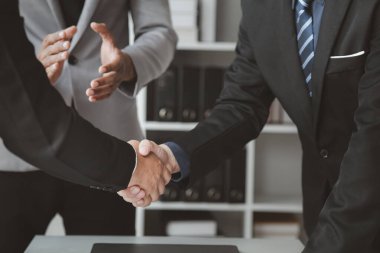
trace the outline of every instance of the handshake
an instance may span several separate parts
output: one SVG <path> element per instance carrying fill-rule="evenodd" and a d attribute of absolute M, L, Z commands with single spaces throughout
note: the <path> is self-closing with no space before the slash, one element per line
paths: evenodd
<path fill-rule="evenodd" d="M 158 200 L 160 196 L 164 193 L 166 185 L 170 182 L 173 174 L 180 172 L 179 166 L 171 150 L 164 144 L 160 145 L 148 140 L 144 140 L 140 142 L 136 141 L 129 141 L 128 143 L 132 145 L 136 151 L 137 156 L 135 169 L 133 173 L 127 189 L 117 192 L 126 202 L 132 203 L 136 207 L 147 207 L 153 202 Z"/>

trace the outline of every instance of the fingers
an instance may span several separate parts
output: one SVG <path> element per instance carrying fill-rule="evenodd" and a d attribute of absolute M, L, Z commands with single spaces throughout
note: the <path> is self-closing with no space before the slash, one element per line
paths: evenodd
<path fill-rule="evenodd" d="M 163 161 L 153 153 L 145 157 L 142 156 L 137 153 L 137 160 L 138 158 L 137 166 L 133 173 L 129 185 L 133 186 L 119 193 L 123 197 L 125 201 L 130 202 L 137 207 L 145 207 L 151 203 L 151 202 L 159 200 L 160 196 L 164 193 L 166 185 L 170 182 L 171 178 L 171 173 Z M 140 144 L 138 141 L 129 141 L 129 145 L 130 143 L 138 153 Z M 161 148 L 153 142 L 145 140 L 146 144 L 152 145 L 152 151 L 155 151 L 155 147 Z M 145 195 L 139 195 L 140 192 L 140 188 L 143 189 Z M 133 187 L 139 185 L 138 189 Z"/>
<path fill-rule="evenodd" d="M 136 140 L 132 140 L 128 141 L 129 144 L 133 146 L 135 150 L 137 150 L 140 142 Z"/>
<path fill-rule="evenodd" d="M 180 171 L 178 163 L 174 155 L 168 146 L 164 144 L 158 145 L 155 143 L 151 141 L 147 140 L 144 140 L 140 142 L 138 150 L 139 154 L 145 157 L 152 153 L 156 155 L 161 161 L 165 166 L 166 168 L 171 174 L 176 173 Z M 167 178 L 169 177 L 165 177 L 165 181 Z"/>
<path fill-rule="evenodd" d="M 52 45 L 61 40 L 71 40 L 77 31 L 77 30 L 76 26 L 72 26 L 62 31 L 61 31 L 47 35 L 44 39 L 42 45 L 44 49 L 50 45 Z"/>
<path fill-rule="evenodd" d="M 136 207 L 144 207 L 142 208 L 149 206 L 152 202 L 152 198 L 149 196 L 147 196 L 141 200 L 138 201 L 134 203 L 131 203 Z"/>
<path fill-rule="evenodd" d="M 143 190 L 138 186 L 132 186 L 122 191 L 119 191 L 118 194 L 120 196 L 127 202 L 134 203 L 138 202 L 138 201 L 143 199 L 146 195 L 144 190 Z"/>
<path fill-rule="evenodd" d="M 116 86 L 112 84 L 113 85 L 110 85 L 102 87 L 95 89 L 88 89 L 86 90 L 86 94 L 89 98 L 89 101 L 92 102 L 96 102 L 107 98 L 110 97 L 115 90 L 116 88 Z"/>
<path fill-rule="evenodd" d="M 42 49 L 39 54 L 38 57 L 39 60 L 44 66 L 51 84 L 55 83 L 59 77 L 62 71 L 63 66 L 63 62 L 67 60 L 69 56 L 68 50 L 70 49 L 71 44 L 69 40 L 73 37 L 77 30 L 75 26 L 72 26 L 62 31 L 55 33 L 47 35 L 44 40 L 42 44 Z"/>
<path fill-rule="evenodd" d="M 163 149 L 158 145 L 154 142 L 149 140 L 144 140 L 140 142 L 139 148 L 139 152 L 142 156 L 146 156 L 150 154 L 150 153 L 154 153 L 163 163 L 167 163 L 168 161 L 168 157 L 165 150 Z"/>
<path fill-rule="evenodd" d="M 42 59 L 41 58 L 41 62 L 45 68 L 47 68 L 54 64 L 61 62 L 62 62 L 68 59 L 69 55 L 70 54 L 66 51 L 61 53 L 53 55 L 50 55 Z"/>
<path fill-rule="evenodd" d="M 103 75 L 103 76 L 96 79 L 92 81 L 90 85 L 92 89 L 96 90 L 105 86 L 113 85 L 117 87 L 121 81 L 121 80 L 116 72 L 111 72 Z"/>
<path fill-rule="evenodd" d="M 59 41 L 55 43 L 51 45 L 50 45 L 42 50 L 39 55 L 41 60 L 42 60 L 52 55 L 57 55 L 61 53 L 66 52 L 70 49 L 71 43 L 68 41 Z M 65 59 L 60 59 L 63 60 Z"/>
<path fill-rule="evenodd" d="M 90 88 L 86 90 L 86 95 L 89 97 L 89 101 L 94 102 L 95 102 L 108 97 L 118 88 L 120 83 L 121 83 L 121 79 L 117 72 L 111 72 L 103 75 L 103 77 L 98 78 L 94 80 L 90 83 L 91 88 Z"/>
<path fill-rule="evenodd" d="M 114 71 L 116 72 L 119 71 L 120 67 L 120 62 L 118 61 L 114 61 L 110 63 L 102 66 L 98 68 L 100 69 L 98 70 L 100 74 L 103 74 Z"/>
<path fill-rule="evenodd" d="M 144 140 L 140 142 L 139 148 L 139 152 L 142 156 L 146 156 L 150 154 L 152 151 L 153 153 L 154 146 L 153 142 L 152 142 L 148 140 Z"/>
<path fill-rule="evenodd" d="M 163 176 L 163 180 L 165 185 L 166 185 L 171 181 L 172 177 L 171 171 L 168 167 L 165 171 L 164 169 Z"/>
<path fill-rule="evenodd" d="M 53 86 L 55 84 L 61 74 L 63 67 L 63 62 L 59 62 L 52 65 L 47 68 L 46 67 L 46 72 L 48 76 L 50 82 Z"/>

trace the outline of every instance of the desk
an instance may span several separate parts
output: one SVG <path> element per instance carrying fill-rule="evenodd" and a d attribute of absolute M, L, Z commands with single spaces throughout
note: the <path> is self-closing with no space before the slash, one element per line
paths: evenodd
<path fill-rule="evenodd" d="M 130 243 L 163 244 L 207 244 L 216 245 L 220 244 L 231 245 L 237 245 L 241 253 L 299 253 L 303 248 L 302 244 L 297 240 L 293 239 L 253 239 L 249 240 L 245 239 L 223 238 L 207 238 L 163 237 L 122 237 L 86 236 L 49 237 L 37 236 L 32 241 L 25 253 L 90 253 L 93 243 Z"/>

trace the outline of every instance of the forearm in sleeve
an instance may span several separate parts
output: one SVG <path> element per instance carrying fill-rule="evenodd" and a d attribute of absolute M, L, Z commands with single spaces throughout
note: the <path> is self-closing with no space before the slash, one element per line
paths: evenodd
<path fill-rule="evenodd" d="M 7 19 L 7 23 L 1 22 L 2 33 L 0 37 L 0 109 L 2 118 L 0 128 L 0 134 L 6 146 L 13 152 L 28 162 L 40 168 L 53 175 L 78 184 L 112 191 L 116 191 L 126 187 L 135 165 L 135 152 L 130 145 L 101 132 L 82 118 L 72 109 L 67 107 L 58 92 L 50 85 L 45 73 L 44 69 L 35 57 L 32 45 L 28 42 L 23 27 L 23 22 L 14 8 L 10 8 L 11 12 L 1 18 Z M 17 6 L 17 2 L 11 3 Z"/>

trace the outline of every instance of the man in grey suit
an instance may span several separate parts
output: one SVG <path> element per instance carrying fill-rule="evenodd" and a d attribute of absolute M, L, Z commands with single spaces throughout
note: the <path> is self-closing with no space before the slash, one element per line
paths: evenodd
<path fill-rule="evenodd" d="M 132 139 L 141 139 L 143 134 L 138 121 L 135 96 L 149 82 L 160 75 L 168 66 L 173 57 L 176 43 L 176 36 L 172 28 L 167 0 L 113 0 L 111 5 L 108 0 L 42 0 L 36 1 L 20 0 L 20 11 L 25 20 L 25 28 L 29 39 L 35 47 L 36 54 L 44 66 L 50 81 L 63 97 L 67 105 L 74 106 L 79 114 L 101 130 L 125 141 Z M 1 145 L 0 150 L 0 189 L 0 199 L 14 198 L 22 201 L 12 201 L 1 209 L 0 225 L 7 235 L 0 234 L 1 242 L 0 249 L 11 249 L 13 244 L 14 252 L 22 252 L 25 247 L 33 236 L 44 232 L 51 218 L 58 212 L 63 216 L 67 234 L 134 234 L 134 209 L 114 195 L 79 186 L 53 178 L 39 171 L 33 166 L 14 156 Z M 136 39 L 134 45 L 129 45 L 128 12 L 132 14 Z M 22 203 L 26 192 L 29 192 L 27 199 L 35 204 L 27 206 Z M 21 215 L 9 224 L 9 219 L 17 211 Z M 13 185 L 11 197 L 7 192 L 9 185 Z"/>

